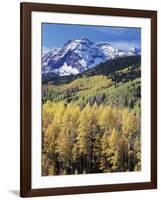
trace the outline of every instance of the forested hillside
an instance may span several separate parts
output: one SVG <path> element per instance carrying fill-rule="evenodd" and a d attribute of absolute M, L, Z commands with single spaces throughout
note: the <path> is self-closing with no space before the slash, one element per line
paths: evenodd
<path fill-rule="evenodd" d="M 141 139 L 140 126 L 141 104 L 141 63 L 140 56 L 131 56 L 106 61 L 105 63 L 101 63 L 95 67 L 84 72 L 78 75 L 72 75 L 64 77 L 58 77 L 54 75 L 43 77 L 42 94 L 42 131 L 43 136 L 42 143 L 43 147 L 42 152 L 42 175 L 80 174 L 85 173 L 117 172 L 134 171 L 141 170 Z"/>

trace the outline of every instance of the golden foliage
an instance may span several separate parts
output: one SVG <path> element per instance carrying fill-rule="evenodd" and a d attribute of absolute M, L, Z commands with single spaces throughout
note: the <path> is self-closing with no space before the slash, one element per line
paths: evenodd
<path fill-rule="evenodd" d="M 91 106 L 88 104 L 82 109 L 75 103 L 64 104 L 63 102 L 56 103 L 48 101 L 43 105 L 42 119 L 43 141 L 43 147 L 42 152 L 43 156 L 42 165 L 42 175 L 85 173 L 131 171 L 137 171 L 141 169 L 141 154 L 140 131 L 140 116 L 136 113 L 127 109 L 121 109 L 95 104 Z"/>

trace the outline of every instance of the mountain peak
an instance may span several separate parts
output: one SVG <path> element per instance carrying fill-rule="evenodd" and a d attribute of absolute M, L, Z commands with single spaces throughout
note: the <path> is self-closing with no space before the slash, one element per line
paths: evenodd
<path fill-rule="evenodd" d="M 140 49 L 136 47 L 131 47 L 128 52 L 129 54 L 133 55 L 140 54 L 141 53 L 141 49 Z"/>
<path fill-rule="evenodd" d="M 107 42 L 97 42 L 96 44 L 97 46 L 101 46 L 106 45 L 111 46 L 111 44 Z"/>
<path fill-rule="evenodd" d="M 127 52 L 115 48 L 110 44 L 107 42 L 97 42 L 95 43 L 91 41 L 88 38 L 85 37 L 77 39 L 72 39 L 67 41 L 62 48 L 51 51 L 44 54 L 42 58 L 42 72 L 43 74 L 50 73 L 55 73 L 56 75 L 63 76 L 73 74 L 83 73 L 82 72 L 95 66 L 101 62 L 103 62 L 109 59 L 113 59 L 117 57 L 127 56 L 134 55 L 138 54 L 138 53 L 137 49 L 133 47 Z"/>
<path fill-rule="evenodd" d="M 129 51 L 135 52 L 136 50 L 137 52 L 137 48 L 135 47 L 131 47 Z"/>
<path fill-rule="evenodd" d="M 88 38 L 84 37 L 83 36 L 80 40 L 86 41 L 90 41 Z"/>

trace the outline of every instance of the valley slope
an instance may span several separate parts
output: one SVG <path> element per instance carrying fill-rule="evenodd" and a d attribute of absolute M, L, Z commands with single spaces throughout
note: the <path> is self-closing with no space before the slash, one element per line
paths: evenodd
<path fill-rule="evenodd" d="M 140 108 L 141 88 L 141 84 L 140 80 L 141 72 L 140 63 L 141 61 L 140 56 L 132 56 L 130 57 L 118 58 L 101 63 L 95 67 L 77 75 L 59 77 L 51 75 L 50 77 L 43 77 L 42 96 L 42 100 L 44 103 L 49 100 L 56 102 L 63 101 L 66 103 L 74 102 L 83 107 L 89 103 L 91 105 L 95 104 L 112 105 L 118 107 L 126 107 L 133 108 L 135 107 Z"/>

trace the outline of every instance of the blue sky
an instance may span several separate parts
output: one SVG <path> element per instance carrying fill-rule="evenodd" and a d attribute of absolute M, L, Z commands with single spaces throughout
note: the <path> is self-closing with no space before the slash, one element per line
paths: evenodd
<path fill-rule="evenodd" d="M 42 43 L 43 51 L 46 51 L 56 47 L 57 48 L 58 48 L 62 47 L 67 40 L 84 38 L 85 37 L 94 42 L 102 41 L 103 42 L 107 42 L 111 43 L 114 47 L 119 49 L 126 50 L 130 49 L 130 48 L 136 46 L 134 47 L 140 48 L 141 46 L 141 29 L 139 28 L 132 28 L 118 27 L 96 26 L 77 25 L 57 24 L 43 23 L 42 26 Z"/>

